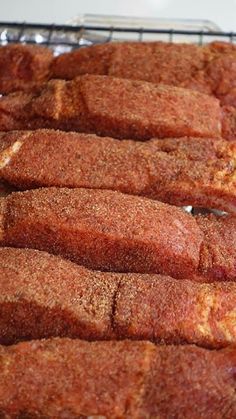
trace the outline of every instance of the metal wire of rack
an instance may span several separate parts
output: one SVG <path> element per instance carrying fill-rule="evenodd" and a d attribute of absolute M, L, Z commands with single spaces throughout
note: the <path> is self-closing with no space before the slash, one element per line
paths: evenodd
<path fill-rule="evenodd" d="M 75 25 L 47 24 L 34 23 L 0 22 L 0 45 L 11 43 L 39 44 L 48 46 L 53 48 L 56 53 L 60 53 L 60 49 L 64 50 L 69 50 L 83 46 L 88 46 L 92 44 L 99 43 L 111 42 L 119 40 L 133 40 L 140 41 L 151 40 L 163 40 L 171 42 L 190 42 L 200 44 L 214 40 L 229 41 L 227 42 L 236 43 L 236 32 L 210 31 L 206 29 L 197 30 L 185 29 L 170 29 L 143 27 L 138 27 L 99 25 L 91 25 L 87 24 Z"/>

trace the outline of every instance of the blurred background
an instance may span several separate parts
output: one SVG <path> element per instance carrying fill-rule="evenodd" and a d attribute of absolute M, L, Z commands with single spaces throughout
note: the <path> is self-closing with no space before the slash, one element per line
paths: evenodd
<path fill-rule="evenodd" d="M 83 0 L 20 0 L 0 0 L 0 20 L 5 21 L 21 21 L 51 23 L 63 23 L 68 22 L 74 17 L 85 13 L 143 17 L 164 18 L 208 19 L 214 22 L 222 29 L 226 31 L 236 31 L 236 0 L 159 0 Z"/>

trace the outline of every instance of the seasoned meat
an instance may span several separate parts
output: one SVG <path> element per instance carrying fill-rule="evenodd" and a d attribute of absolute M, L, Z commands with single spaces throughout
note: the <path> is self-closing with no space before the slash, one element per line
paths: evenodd
<path fill-rule="evenodd" d="M 94 74 L 107 75 L 130 79 L 142 80 L 154 83 L 160 83 L 193 89 L 219 98 L 222 104 L 236 106 L 236 48 L 234 44 L 219 42 L 215 42 L 199 46 L 192 44 L 188 44 L 161 42 L 127 42 L 123 43 L 113 43 L 101 45 L 96 45 L 86 48 L 82 48 L 69 53 L 63 54 L 53 59 L 51 77 L 65 79 L 71 79 L 83 74 Z"/>
<path fill-rule="evenodd" d="M 236 315 L 236 284 L 232 282 L 228 283 L 201 284 L 188 280 L 176 280 L 167 276 L 144 274 L 124 274 L 92 271 L 47 253 L 29 249 L 0 248 L 0 269 L 1 273 L 0 290 L 0 344 L 11 344 L 21 340 L 44 338 L 56 336 L 62 337 L 81 338 L 89 340 L 132 339 L 147 339 L 155 342 L 176 343 L 195 343 L 199 346 L 217 348 L 236 342 L 236 329 L 234 320 Z"/>
<path fill-rule="evenodd" d="M 53 80 L 37 90 L 16 93 L 0 98 L 0 131 L 7 131 L 17 129 L 57 128 L 68 131 L 72 130 L 82 132 L 91 133 L 123 139 L 124 138 L 140 140 L 145 140 L 155 137 L 159 138 L 188 136 L 197 137 L 221 137 L 221 112 L 219 101 L 212 97 L 186 89 L 162 85 L 155 85 L 147 82 L 126 80 L 107 76 L 83 75 L 71 81 Z"/>
<path fill-rule="evenodd" d="M 236 106 L 236 63 L 236 48 L 233 44 L 221 42 L 214 42 L 200 46 L 188 44 L 161 42 L 126 42 L 120 43 L 116 42 L 82 48 L 58 56 L 53 59 L 51 50 L 40 46 L 15 44 L 0 47 L 0 92 L 5 94 L 18 90 L 28 90 L 33 87 L 37 88 L 50 78 L 71 79 L 84 74 L 106 75 L 129 79 L 140 80 L 188 88 L 217 97 L 222 104 Z"/>
<path fill-rule="evenodd" d="M 108 271 L 150 273 L 158 273 L 172 276 L 176 278 L 187 278 L 199 281 L 215 281 L 219 280 L 234 281 L 236 277 L 236 246 L 232 245 L 236 240 L 236 218 L 232 216 L 200 216 L 196 218 L 186 213 L 182 209 L 163 203 L 145 198 L 128 195 L 113 191 L 103 190 L 58 188 L 52 187 L 13 193 L 0 199 L 0 245 L 8 245 L 16 247 L 30 247 L 60 255 L 93 269 Z"/>
<path fill-rule="evenodd" d="M 230 419 L 236 416 L 235 379 L 235 373 L 236 351 L 235 347 L 225 349 L 218 351 L 207 351 L 203 349 L 189 346 L 164 346 L 158 347 L 152 363 L 150 373 L 148 377 L 143 395 L 144 404 L 142 404 L 141 417 L 154 418 L 171 418 L 204 419 L 208 418 L 221 419 Z"/>
<path fill-rule="evenodd" d="M 94 135 L 48 130 L 12 132 L 0 135 L 0 180 L 9 186 L 21 189 L 27 189 L 46 186 L 70 187 L 71 188 L 84 187 L 92 189 L 109 189 L 160 200 L 174 205 L 189 205 L 208 208 L 216 208 L 235 213 L 236 202 L 235 198 L 236 192 L 235 173 L 236 147 L 233 142 L 228 142 L 221 139 L 189 138 L 154 139 L 144 143 L 131 140 L 118 141 L 114 139 Z"/>
<path fill-rule="evenodd" d="M 200 248 L 202 244 L 203 236 L 194 218 L 179 208 L 145 198 L 137 197 L 112 191 L 101 190 L 55 188 L 43 188 L 41 189 L 14 193 L 0 200 L 0 244 L 18 247 L 31 247 L 47 251 L 67 257 L 90 268 L 107 271 L 153 273 L 160 273 L 170 275 L 177 278 L 183 278 L 191 276 L 198 269 Z"/>
<path fill-rule="evenodd" d="M 208 215 L 202 215 L 195 218 L 201 230 L 204 234 L 204 238 L 201 251 L 200 266 L 200 271 L 205 277 L 219 279 L 220 281 L 225 279 L 234 280 L 236 277 L 236 233 L 235 229 L 236 225 L 235 217 L 231 216 L 215 216 L 212 214 Z"/>
<path fill-rule="evenodd" d="M 196 419 L 203 418 L 230 419 L 236 416 L 235 383 L 235 368 L 236 356 L 235 348 L 228 348 L 218 351 L 211 351 L 193 346 L 155 346 L 148 342 L 113 341 L 109 342 L 89 342 L 66 339 L 51 339 L 23 343 L 10 347 L 0 347 L 0 376 L 0 412 L 11 417 L 27 416 L 27 418 L 74 418 L 97 415 L 115 419 L 126 417 L 141 419 L 145 418 L 170 417 Z"/>
<path fill-rule="evenodd" d="M 50 68 L 51 62 L 52 64 L 53 55 L 52 51 L 48 48 L 36 45 L 11 44 L 11 45 L 0 46 L 0 93 L 9 93 L 18 90 L 27 90 L 42 84 L 44 82 L 49 78 Z"/>

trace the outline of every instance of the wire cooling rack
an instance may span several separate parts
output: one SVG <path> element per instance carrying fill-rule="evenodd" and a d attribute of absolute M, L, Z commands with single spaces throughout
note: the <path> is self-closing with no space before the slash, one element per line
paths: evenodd
<path fill-rule="evenodd" d="M 236 32 L 222 32 L 214 23 L 207 21 L 182 20 L 178 21 L 124 18 L 96 16 L 84 16 L 74 20 L 72 24 L 60 25 L 62 24 L 53 24 L 5 22 L 0 22 L 0 44 L 15 43 L 40 44 L 53 48 L 56 54 L 80 47 L 99 43 L 130 40 L 139 41 L 160 40 L 172 42 L 188 42 L 198 44 L 206 43 L 215 40 L 236 43 Z"/>

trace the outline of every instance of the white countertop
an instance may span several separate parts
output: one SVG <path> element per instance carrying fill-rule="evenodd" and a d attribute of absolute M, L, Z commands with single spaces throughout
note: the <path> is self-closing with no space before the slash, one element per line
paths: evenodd
<path fill-rule="evenodd" d="M 137 16 L 163 18 L 175 18 L 208 19 L 214 22 L 225 31 L 236 31 L 236 0 L 133 0 L 84 0 L 82 1 L 70 0 L 0 0 L 0 21 L 21 21 L 51 23 L 65 23 L 77 15 L 88 13 L 99 14 Z"/>

